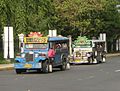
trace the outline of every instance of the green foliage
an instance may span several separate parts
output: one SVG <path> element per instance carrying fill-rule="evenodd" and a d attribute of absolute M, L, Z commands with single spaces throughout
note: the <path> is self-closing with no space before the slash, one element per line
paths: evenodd
<path fill-rule="evenodd" d="M 6 61 L 3 57 L 3 52 L 0 52 L 0 64 L 9 64 L 11 62 Z"/>
<path fill-rule="evenodd" d="M 15 36 L 20 33 L 28 33 L 32 31 L 40 31 L 44 33 L 46 33 L 49 27 L 48 26 L 50 19 L 50 15 L 52 8 L 51 10 L 51 5 L 50 0 L 1 0 L 0 3 L 0 22 L 2 30 L 3 28 L 3 27 L 7 25 L 9 22 L 9 25 L 14 27 L 15 35 Z"/>
<path fill-rule="evenodd" d="M 11 63 L 5 60 L 0 60 L 0 64 L 9 64 Z"/>
<path fill-rule="evenodd" d="M 120 20 L 119 13 L 117 12 L 116 5 L 120 3 L 114 0 L 81 0 L 53 0 L 54 2 L 56 17 L 57 17 L 55 21 L 56 21 L 56 29 L 61 30 L 60 33 L 68 35 L 69 34 L 73 35 L 73 37 L 77 37 L 79 35 L 96 36 L 101 32 L 103 32 L 110 33 L 108 32 L 114 29 L 119 28 Z M 116 35 L 116 30 L 115 33 L 114 31 L 115 35 Z"/>
<path fill-rule="evenodd" d="M 50 29 L 57 29 L 59 34 L 66 35 L 64 36 L 71 35 L 75 38 L 80 35 L 84 36 L 85 35 L 89 36 L 89 37 L 93 36 L 97 36 L 100 32 L 106 32 L 109 36 L 110 32 L 114 32 L 115 33 L 111 36 L 115 38 L 116 38 L 120 35 L 118 35 L 118 31 L 120 28 L 119 23 L 120 25 L 120 14 L 117 12 L 116 5 L 120 4 L 117 0 L 0 0 L 0 30 L 3 30 L 3 27 L 9 24 L 9 25 L 14 27 L 14 34 L 16 38 L 19 33 L 28 33 L 32 31 L 39 31 L 47 35 L 47 31 Z M 4 31 L 0 31 L 2 34 L 3 32 Z"/>
<path fill-rule="evenodd" d="M 48 30 L 51 29 L 57 29 L 58 34 L 64 35 L 65 36 L 72 35 L 72 38 L 75 39 L 79 36 L 86 36 L 90 38 L 90 37 L 97 36 L 100 32 L 104 32 L 107 33 L 107 41 L 111 42 L 114 39 L 116 39 L 120 37 L 120 11 L 119 13 L 115 5 L 120 5 L 120 1 L 116 0 L 0 0 L 0 35 L 1 33 L 2 35 L 4 26 L 10 25 L 8 26 L 13 26 L 14 30 L 14 35 L 15 39 L 18 39 L 18 34 L 22 33 L 26 34 L 33 31 L 38 31 L 43 33 L 46 35 L 48 34 Z M 15 45 L 17 45 L 17 42 L 15 42 Z M 1 39 L 1 34 L 0 37 Z M 1 54 L 0 56 L 1 58 Z"/>
<path fill-rule="evenodd" d="M 120 3 L 113 1 L 115 0 L 110 0 L 109 4 L 108 2 L 105 4 L 105 8 L 102 14 L 102 18 L 104 19 L 103 24 L 104 24 L 103 27 L 103 31 L 107 33 L 108 37 L 109 40 L 107 41 L 110 41 L 114 39 L 115 39 L 119 38 L 117 37 L 120 36 L 119 32 L 120 30 L 120 25 L 119 27 L 120 23 L 120 14 L 117 9 L 116 6 L 118 4 L 120 4 Z"/>

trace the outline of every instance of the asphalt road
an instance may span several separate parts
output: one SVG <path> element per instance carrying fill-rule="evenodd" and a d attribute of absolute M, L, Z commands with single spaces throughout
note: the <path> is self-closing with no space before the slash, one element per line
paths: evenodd
<path fill-rule="evenodd" d="M 47 74 L 32 72 L 28 72 L 23 74 L 17 75 L 14 70 L 4 71 L 0 71 L 0 91 L 120 91 L 120 56 L 118 57 L 110 57 L 108 58 L 106 63 L 99 64 L 95 65 L 76 65 L 72 66 L 70 70 L 63 71 L 59 71 L 59 69 L 55 69 L 55 70 L 53 73 Z"/>

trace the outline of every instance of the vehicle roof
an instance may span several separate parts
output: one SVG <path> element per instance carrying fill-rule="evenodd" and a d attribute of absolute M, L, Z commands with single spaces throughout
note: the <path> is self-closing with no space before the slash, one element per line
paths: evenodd
<path fill-rule="evenodd" d="M 69 38 L 65 37 L 49 37 L 49 39 L 47 40 L 52 41 L 57 41 L 62 40 L 60 41 L 69 40 Z"/>
<path fill-rule="evenodd" d="M 90 40 L 93 42 L 105 42 L 105 40 Z"/>

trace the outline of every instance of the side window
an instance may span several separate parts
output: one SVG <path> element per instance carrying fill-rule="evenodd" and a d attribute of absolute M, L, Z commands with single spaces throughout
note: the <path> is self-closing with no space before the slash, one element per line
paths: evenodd
<path fill-rule="evenodd" d="M 56 43 L 55 48 L 57 49 L 59 49 L 63 46 L 59 43 Z"/>
<path fill-rule="evenodd" d="M 50 42 L 49 44 L 49 48 L 51 48 L 55 49 L 55 42 Z"/>
<path fill-rule="evenodd" d="M 62 47 L 63 49 L 67 49 L 68 47 L 67 43 L 62 43 Z"/>
<path fill-rule="evenodd" d="M 56 52 L 64 52 L 68 51 L 69 47 L 68 42 L 66 41 L 59 41 L 55 43 L 55 48 Z"/>
<path fill-rule="evenodd" d="M 49 48 L 53 47 L 52 46 L 52 42 L 49 43 Z"/>

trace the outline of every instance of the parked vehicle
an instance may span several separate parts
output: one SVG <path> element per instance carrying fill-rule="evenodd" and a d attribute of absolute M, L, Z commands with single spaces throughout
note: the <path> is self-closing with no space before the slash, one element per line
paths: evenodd
<path fill-rule="evenodd" d="M 73 64 L 90 63 L 88 64 L 94 63 L 98 63 L 105 62 L 106 57 L 105 53 L 106 54 L 104 45 L 105 43 L 105 41 L 101 40 L 90 40 L 85 36 L 81 37 L 80 35 L 77 39 L 77 40 L 74 41 L 73 48 L 73 54 L 70 59 L 70 63 Z M 99 49 L 98 47 L 99 45 Z"/>
<path fill-rule="evenodd" d="M 53 72 L 53 68 L 60 68 L 60 70 L 63 70 L 70 69 L 70 66 L 68 61 L 69 49 L 69 45 L 68 47 L 69 41 L 70 40 L 66 37 L 59 36 L 53 37 L 44 37 L 40 34 L 37 32 L 33 32 L 27 35 L 29 36 L 25 37 L 24 36 L 24 40 L 21 47 L 22 50 L 19 57 L 17 55 L 15 59 L 16 62 L 14 66 L 17 74 L 19 74 L 23 72 L 26 72 L 26 70 L 37 70 L 38 72 L 42 72 L 41 71 L 45 73 L 52 72 Z M 55 50 L 55 55 L 53 59 L 54 60 L 50 60 L 49 61 L 48 52 L 51 47 Z"/>

